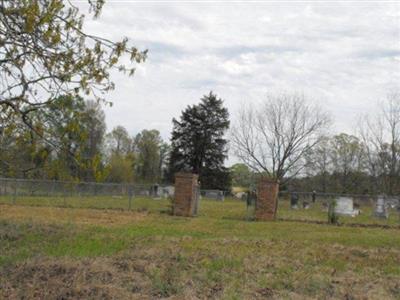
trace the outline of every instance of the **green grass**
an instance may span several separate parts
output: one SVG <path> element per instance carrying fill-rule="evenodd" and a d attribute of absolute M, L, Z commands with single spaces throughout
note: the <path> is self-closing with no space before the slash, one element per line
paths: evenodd
<path fill-rule="evenodd" d="M 33 196 L 18 196 L 14 202 L 12 196 L 0 196 L 0 203 L 13 205 L 46 206 L 77 208 L 86 208 L 109 209 L 129 209 L 129 197 L 111 196 L 103 196 L 81 197 L 73 196 L 75 197 L 57 197 L 51 196 L 47 197 Z M 168 206 L 168 201 L 164 199 L 154 199 L 143 197 L 137 197 L 131 199 L 131 209 L 142 209 L 153 210 L 166 209 Z"/>
<path fill-rule="evenodd" d="M 188 298 L 250 299 L 261 298 L 339 298 L 400 299 L 400 229 L 393 228 L 334 226 L 294 221 L 254 222 L 246 221 L 246 208 L 244 203 L 232 200 L 221 202 L 206 200 L 201 201 L 199 216 L 194 218 L 173 217 L 166 213 L 169 201 L 137 198 L 132 202 L 132 211 L 116 211 L 118 202 L 105 199 L 92 199 L 69 199 L 71 207 L 84 207 L 82 203 L 90 203 L 85 207 L 112 208 L 112 210 L 35 207 L 18 205 L 0 205 L 0 298 L 24 297 L 51 298 L 63 297 L 80 298 L 98 298 L 104 296 L 136 299 L 165 297 Z M 287 208 L 287 202 L 280 205 L 279 217 L 285 219 L 326 220 L 326 214 L 317 207 L 306 211 L 293 211 Z M 383 221 L 366 218 L 359 222 L 395 225 L 396 219 Z M 36 199 L 26 199 L 26 205 L 38 205 Z M 340 218 L 342 222 L 357 222 L 357 218 Z M 124 199 L 117 199 L 123 206 Z M 69 289 L 64 289 L 66 281 Z"/>
<path fill-rule="evenodd" d="M 12 196 L 0 196 L 0 204 L 32 206 L 64 207 L 73 208 L 114 209 L 119 210 L 126 210 L 158 212 L 168 212 L 170 209 L 170 200 L 164 199 L 154 199 L 147 197 L 133 197 L 130 202 L 128 197 L 114 197 L 108 196 L 86 197 L 41 197 L 19 196 L 14 203 Z M 251 220 L 253 215 L 254 207 L 252 207 L 247 211 L 245 202 L 228 198 L 226 201 L 222 202 L 209 200 L 205 199 L 200 201 L 199 216 L 228 219 L 243 220 Z M 323 210 L 322 201 L 319 201 L 306 210 L 302 209 L 295 210 L 290 209 L 288 199 L 280 199 L 279 204 L 278 217 L 285 220 L 308 221 L 327 222 L 327 212 Z M 400 214 L 394 209 L 389 209 L 389 219 L 380 219 L 372 216 L 373 208 L 369 203 L 361 206 L 361 214 L 355 217 L 343 216 L 339 216 L 339 222 L 343 224 L 370 224 L 396 226 L 400 225 Z"/>

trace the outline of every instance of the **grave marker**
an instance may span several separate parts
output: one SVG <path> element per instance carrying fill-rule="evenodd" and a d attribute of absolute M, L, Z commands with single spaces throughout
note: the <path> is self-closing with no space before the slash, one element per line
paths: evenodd
<path fill-rule="evenodd" d="M 294 209 L 298 209 L 298 203 L 299 197 L 297 193 L 291 193 L 290 204 L 291 204 L 291 208 Z"/>
<path fill-rule="evenodd" d="M 353 199 L 348 197 L 340 197 L 336 199 L 335 213 L 341 215 L 350 216 L 354 217 L 359 214 L 359 210 L 355 210 L 354 208 Z"/>
<path fill-rule="evenodd" d="M 219 190 L 203 190 L 200 194 L 206 198 L 215 199 L 215 200 L 224 201 L 224 195 L 223 191 Z"/>
<path fill-rule="evenodd" d="M 389 216 L 388 208 L 386 204 L 385 198 L 381 196 L 379 196 L 377 200 L 375 205 L 374 216 L 378 218 L 383 218 L 387 219 Z"/>

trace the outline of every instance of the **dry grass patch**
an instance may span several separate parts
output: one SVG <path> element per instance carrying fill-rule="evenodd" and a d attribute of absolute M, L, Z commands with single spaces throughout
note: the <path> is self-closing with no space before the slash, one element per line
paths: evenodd
<path fill-rule="evenodd" d="M 287 242 L 255 241 L 246 242 L 235 239 L 219 241 L 206 241 L 200 245 L 196 240 L 185 238 L 160 239 L 156 238 L 139 239 L 134 247 L 117 255 L 78 259 L 65 257 L 61 258 L 38 257 L 3 269 L 0 273 L 0 298 L 57 299 L 153 299 L 157 298 L 180 299 L 354 299 L 398 299 L 400 292 L 399 276 L 395 274 L 386 275 L 380 265 L 390 263 L 391 256 L 400 258 L 399 250 L 382 251 L 352 247 L 348 248 L 337 245 L 333 247 L 321 246 L 310 248 L 298 243 Z M 357 257 L 369 257 L 362 269 L 358 269 Z M 337 266 L 330 261 L 336 260 Z"/>
<path fill-rule="evenodd" d="M 320 225 L 312 223 L 286 222 L 247 222 L 240 220 L 237 204 L 204 202 L 204 214 L 194 218 L 180 218 L 158 213 L 154 211 L 149 212 L 16 206 L 0 205 L 0 298 L 51 299 L 212 299 L 400 299 L 400 238 L 398 229 L 389 229 Z"/>
<path fill-rule="evenodd" d="M 38 223 L 70 223 L 84 225 L 103 225 L 110 226 L 131 224 L 131 223 L 144 220 L 148 213 L 145 211 L 140 212 L 136 211 L 126 211 L 110 210 L 70 208 L 50 207 L 13 206 L 4 204 L 0 206 L 0 219 L 5 219 L 20 222 L 26 222 L 28 221 Z"/>

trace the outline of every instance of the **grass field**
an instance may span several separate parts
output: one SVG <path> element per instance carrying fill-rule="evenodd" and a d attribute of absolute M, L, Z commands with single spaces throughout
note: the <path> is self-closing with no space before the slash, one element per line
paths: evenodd
<path fill-rule="evenodd" d="M 0 199 L 0 250 L 0 298 L 75 299 L 152 299 L 156 298 L 189 299 L 215 298 L 220 299 L 325 299 L 400 299 L 400 234 L 398 215 L 393 213 L 389 220 L 382 221 L 371 218 L 368 211 L 355 218 L 341 218 L 342 226 L 332 226 L 311 221 L 326 221 L 326 214 L 317 207 L 307 211 L 293 211 L 288 209 L 286 201 L 281 203 L 279 213 L 280 220 L 275 222 L 247 222 L 245 203 L 233 200 L 222 202 L 202 200 L 198 217 L 192 218 L 171 217 L 168 213 L 169 201 L 135 198 L 130 211 L 121 209 L 127 207 L 127 199 L 102 198 L 57 200 L 33 198 L 20 199 L 16 205 L 7 204 L 8 199 Z M 370 224 L 366 227 L 355 227 L 348 223 Z"/>

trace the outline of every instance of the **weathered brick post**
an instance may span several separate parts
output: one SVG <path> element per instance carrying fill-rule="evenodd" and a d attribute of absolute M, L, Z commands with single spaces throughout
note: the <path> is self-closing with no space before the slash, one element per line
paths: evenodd
<path fill-rule="evenodd" d="M 184 173 L 183 172 L 175 174 L 175 194 L 173 202 L 173 215 L 180 216 L 190 217 L 195 214 L 198 197 L 197 193 L 198 183 L 198 175 L 190 173 Z"/>
<path fill-rule="evenodd" d="M 259 180 L 257 191 L 257 197 L 255 209 L 255 219 L 262 221 L 268 221 L 275 220 L 276 216 L 279 187 L 279 183 L 278 181 L 263 177 Z"/>

